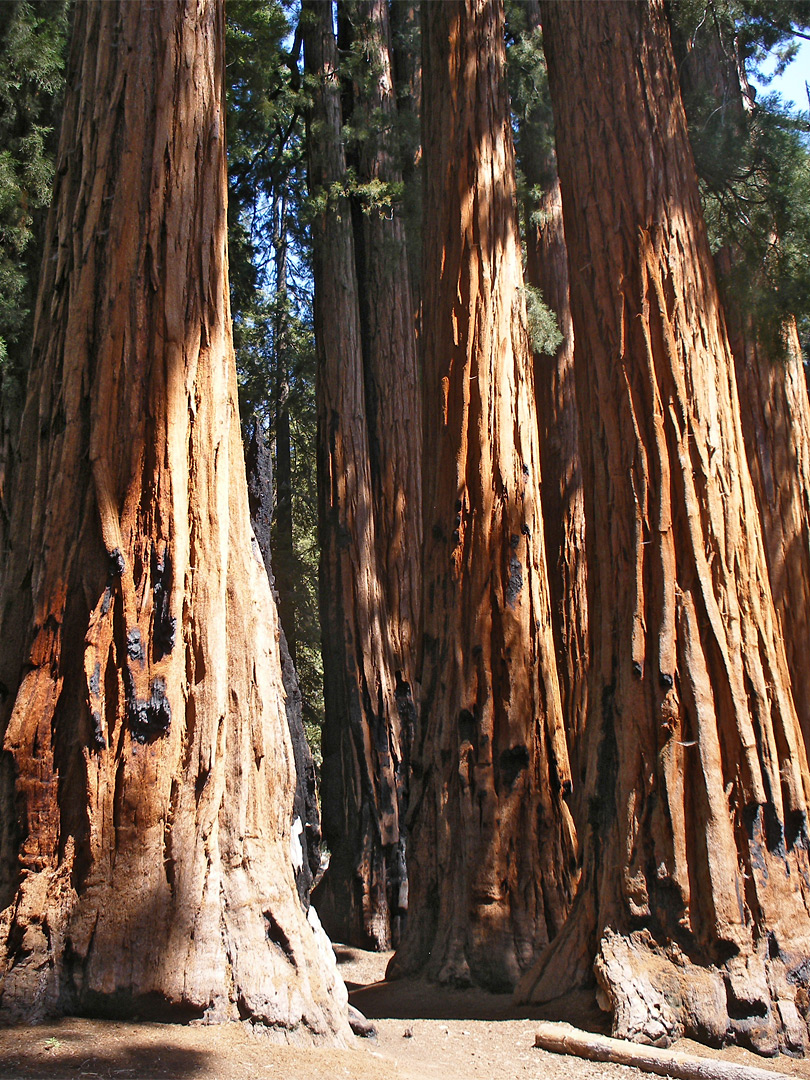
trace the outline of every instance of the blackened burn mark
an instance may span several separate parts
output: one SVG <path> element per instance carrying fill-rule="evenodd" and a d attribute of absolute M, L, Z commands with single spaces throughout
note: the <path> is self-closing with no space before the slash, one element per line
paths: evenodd
<path fill-rule="evenodd" d="M 127 644 L 127 654 L 130 660 L 135 661 L 143 661 L 144 654 L 140 630 L 137 626 L 128 631 L 126 640 Z"/>
<path fill-rule="evenodd" d="M 166 693 L 166 685 L 163 678 L 157 676 L 152 683 L 149 699 L 138 699 L 134 692 L 134 682 L 130 677 L 127 681 L 127 712 L 132 736 L 138 743 L 145 743 L 150 736 L 158 736 L 168 732 L 171 721 L 171 709 Z"/>
<path fill-rule="evenodd" d="M 458 722 L 459 734 L 459 738 L 461 742 L 469 741 L 474 744 L 476 732 L 476 725 L 473 713 L 466 709 L 462 709 L 459 714 Z"/>
<path fill-rule="evenodd" d="M 109 575 L 111 579 L 121 577 L 126 567 L 126 563 L 123 553 L 116 547 L 109 555 Z"/>
<path fill-rule="evenodd" d="M 153 547 L 151 574 L 153 582 L 153 647 L 155 661 L 159 660 L 173 651 L 176 641 L 176 619 L 171 615 L 170 604 L 173 576 L 171 556 L 168 552 L 159 558 Z"/>
<path fill-rule="evenodd" d="M 512 605 L 516 604 L 523 586 L 523 580 L 522 567 L 519 559 L 514 551 L 510 558 L 509 567 L 509 576 L 506 588 L 506 599 L 508 604 Z"/>
<path fill-rule="evenodd" d="M 530 761 L 529 751 L 525 745 L 520 744 L 502 751 L 498 760 L 501 784 L 505 789 L 510 790 L 514 787 L 516 781 L 522 772 L 527 769 Z"/>
<path fill-rule="evenodd" d="M 100 692 L 100 681 L 101 667 L 99 662 L 96 662 L 93 673 L 89 681 L 89 689 L 94 695 L 98 695 Z"/>

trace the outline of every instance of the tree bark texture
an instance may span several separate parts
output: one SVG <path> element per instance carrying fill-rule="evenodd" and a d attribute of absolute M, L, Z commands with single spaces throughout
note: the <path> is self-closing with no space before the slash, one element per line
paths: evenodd
<path fill-rule="evenodd" d="M 525 206 L 526 282 L 539 288 L 545 301 L 557 317 L 562 340 L 554 356 L 534 354 L 534 374 L 543 479 L 541 491 L 556 656 L 573 783 L 572 804 L 578 829 L 582 824 L 585 762 L 581 755 L 587 711 L 588 619 L 585 544 L 584 496 L 579 452 L 579 426 L 574 377 L 574 334 L 570 307 L 568 265 L 559 181 L 554 155 L 545 151 L 545 142 L 528 131 L 523 138 L 531 143 L 524 155 L 523 167 L 529 189 L 540 190 L 539 205 L 528 199 Z M 529 29 L 537 33 L 541 25 L 539 0 L 528 0 L 525 12 Z"/>
<path fill-rule="evenodd" d="M 14 895 L 0 917 L 1 1004 L 4 1017 L 30 1020 L 63 1010 L 253 1019 L 288 1039 L 349 1039 L 345 992 L 314 914 L 308 919 L 296 892 L 290 851 L 295 771 L 284 706 L 275 606 L 258 552 L 252 549 L 228 304 L 223 72 L 224 17 L 221 3 L 84 3 L 77 6 L 57 175 L 38 304 L 8 556 L 3 575 L 0 677 L 10 692 L 2 714 L 4 763 L 15 774 L 19 858 L 2 872 Z"/>
<path fill-rule="evenodd" d="M 747 457 L 762 522 L 771 587 L 785 645 L 794 698 L 806 748 L 810 743 L 810 608 L 810 410 L 795 320 L 788 320 L 783 329 L 784 357 L 777 357 L 776 342 L 768 350 L 762 342 L 752 313 L 742 309 L 724 283 L 730 279 L 739 256 L 732 247 L 724 247 L 715 255 L 736 374 Z M 754 98 L 736 40 L 731 37 L 732 27 L 723 25 L 713 10 L 701 24 L 693 42 L 676 35 L 674 43 L 687 114 L 691 98 L 708 98 L 714 105 L 712 123 L 729 127 L 743 138 Z"/>
<path fill-rule="evenodd" d="M 596 975 L 599 1001 L 613 1012 L 614 1035 L 663 1044 L 684 1032 L 709 1041 L 738 1040 L 765 1052 L 803 1048 L 807 1043 L 805 965 L 810 936 L 806 840 L 807 765 L 769 586 L 757 509 L 744 452 L 733 363 L 725 334 L 662 3 L 543 3 L 542 8 L 569 256 L 586 507 L 592 652 L 587 739 L 589 822 L 583 841 L 583 876 L 567 927 L 518 990 L 521 999 L 547 1000 Z"/>
<path fill-rule="evenodd" d="M 297 620 L 292 584 L 296 561 L 293 534 L 293 504 L 292 449 L 289 398 L 290 345 L 287 279 L 287 200 L 282 197 L 274 217 L 274 255 L 276 286 L 277 313 L 274 322 L 275 365 L 273 430 L 276 462 L 275 560 L 282 582 L 278 595 L 279 615 L 293 666 L 296 660 L 297 638 Z"/>
<path fill-rule="evenodd" d="M 806 748 L 810 747 L 810 534 L 810 405 L 795 320 L 789 320 L 784 327 L 785 357 L 775 357 L 761 346 L 753 322 L 727 302 L 727 320 L 740 398 L 743 434 L 762 523 L 771 586 L 787 658 L 794 698 Z"/>
<path fill-rule="evenodd" d="M 299 897 L 305 909 L 309 908 L 311 889 L 320 869 L 321 853 L 321 834 L 315 763 L 307 740 L 302 713 L 302 696 L 295 666 L 282 624 L 279 629 L 279 648 L 283 687 L 285 692 L 285 709 L 294 758 L 296 776 L 291 837 L 292 863 Z M 281 610 L 272 567 L 271 538 L 273 495 L 272 456 L 259 423 L 255 421 L 246 445 L 245 457 L 251 525 L 280 615 Z"/>
<path fill-rule="evenodd" d="M 404 224 L 398 207 L 387 213 L 362 207 L 355 199 L 353 215 L 372 497 L 379 570 L 385 595 L 404 763 L 399 802 L 406 805 L 410 750 L 415 720 L 417 636 L 421 598 L 422 496 L 422 402 L 417 360 L 417 347 Z M 349 89 L 352 102 L 351 124 L 370 133 L 360 144 L 353 162 L 360 183 L 394 185 L 402 180 L 394 155 L 396 112 L 392 72 L 387 0 L 356 0 L 345 5 L 357 46 L 361 46 L 365 64 Z M 404 831 L 401 826 L 398 854 L 399 893 L 392 913 L 392 945 L 398 944 L 401 921 L 408 909 Z"/>
<path fill-rule="evenodd" d="M 319 528 L 321 545 L 320 598 L 326 715 L 323 734 L 322 802 L 324 835 L 331 854 L 330 865 L 313 898 L 330 936 L 362 947 L 382 950 L 391 947 L 391 920 L 399 907 L 402 866 L 400 820 L 407 765 L 405 736 L 397 706 L 396 683 L 384 582 L 382 578 L 374 510 L 354 242 L 341 131 L 341 102 L 331 2 L 312 0 L 302 6 L 306 66 L 316 85 L 308 125 L 310 191 L 322 202 L 312 226 L 317 363 Z"/>
<path fill-rule="evenodd" d="M 541 289 L 544 300 L 556 315 L 563 340 L 554 356 L 534 354 L 534 374 L 543 479 L 541 491 L 557 666 L 573 784 L 572 801 L 578 828 L 582 822 L 586 762 L 582 752 L 587 711 L 587 678 L 589 647 L 584 499 L 579 443 L 579 426 L 574 375 L 574 336 L 569 297 L 568 266 L 559 183 L 554 165 L 554 177 L 542 193 L 537 213 L 538 225 L 527 223 L 526 280 Z"/>
<path fill-rule="evenodd" d="M 575 874 L 573 829 L 563 798 L 570 784 L 552 636 L 543 543 L 537 425 L 524 301 L 514 182 L 514 161 L 504 69 L 503 14 L 500 3 L 473 0 L 429 5 L 423 12 L 424 138 L 427 171 L 424 264 L 425 496 L 424 645 L 420 717 L 413 755 L 409 865 L 411 904 L 405 939 L 390 968 L 392 975 L 419 970 L 440 981 L 508 988 L 562 924 L 567 913 Z"/>

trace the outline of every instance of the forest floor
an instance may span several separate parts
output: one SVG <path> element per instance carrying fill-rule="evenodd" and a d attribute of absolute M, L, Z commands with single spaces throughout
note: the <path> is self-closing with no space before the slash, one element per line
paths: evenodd
<path fill-rule="evenodd" d="M 237 1023 L 208 1027 L 67 1018 L 55 1024 L 0 1029 L 0 1078 L 139 1080 L 325 1080 L 503 1080 L 639 1080 L 650 1075 L 625 1066 L 593 1063 L 534 1049 L 534 1032 L 541 1012 L 514 1008 L 508 995 L 493 995 L 477 990 L 452 990 L 419 981 L 384 982 L 385 965 L 391 954 L 373 954 L 337 945 L 335 952 L 354 1005 L 374 1022 L 377 1033 L 374 1038 L 358 1039 L 353 1050 L 280 1046 Z M 683 1041 L 674 1048 L 756 1066 L 810 1080 L 810 1060 L 765 1059 L 736 1048 L 714 1051 Z M 565 1019 L 595 1031 L 600 1018 L 569 1001 Z M 546 1013 L 548 1019 L 563 1018 Z"/>

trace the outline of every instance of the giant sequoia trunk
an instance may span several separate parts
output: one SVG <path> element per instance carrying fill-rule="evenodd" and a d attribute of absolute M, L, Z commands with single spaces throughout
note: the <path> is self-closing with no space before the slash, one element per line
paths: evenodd
<path fill-rule="evenodd" d="M 569 254 L 576 271 L 571 280 L 588 536 L 589 609 L 592 616 L 591 719 L 586 730 L 590 819 L 583 841 L 583 878 L 567 927 L 520 988 L 522 998 L 544 1001 L 596 975 L 601 1003 L 613 1010 L 615 1034 L 662 1043 L 684 1032 L 709 1040 L 735 1039 L 765 1051 L 806 1047 L 806 958 L 810 942 L 806 807 L 810 779 L 772 603 L 756 504 L 745 460 L 732 358 L 724 330 L 663 9 L 659 0 L 642 3 L 544 3 L 543 16 Z"/>
<path fill-rule="evenodd" d="M 320 600 L 326 713 L 323 735 L 322 803 L 324 835 L 331 854 L 330 866 L 313 899 L 331 936 L 375 950 L 390 947 L 392 913 L 399 907 L 402 864 L 400 816 L 406 773 L 405 737 L 399 713 L 385 589 L 381 577 L 373 498 L 353 232 L 349 199 L 342 191 L 346 178 L 332 5 L 328 0 L 311 0 L 302 7 L 306 67 L 315 79 L 308 138 L 310 188 L 322 205 L 312 227 L 317 362 L 319 528 L 321 548 Z"/>
<path fill-rule="evenodd" d="M 545 302 L 556 315 L 562 340 L 554 355 L 534 354 L 534 375 L 543 477 L 541 493 L 552 612 L 552 621 L 565 727 L 573 780 L 572 802 L 578 829 L 585 810 L 583 800 L 585 761 L 581 754 L 587 710 L 588 620 L 586 577 L 584 499 L 579 452 L 579 424 L 574 381 L 574 336 L 569 297 L 569 277 L 561 198 L 556 161 L 536 123 L 529 117 L 521 133 L 522 165 L 531 196 L 525 200 L 526 282 L 540 289 Z M 538 0 L 527 0 L 526 11 L 528 27 L 536 36 L 540 30 L 540 9 Z"/>
<path fill-rule="evenodd" d="M 284 709 L 276 616 L 266 573 L 252 544 L 238 418 L 227 287 L 222 5 L 214 2 L 145 4 L 88 2 L 77 6 L 56 187 L 41 282 L 8 556 L 3 575 L 0 675 L 9 695 L 2 714 L 4 769 L 15 781 L 18 859 L 1 867 L 6 906 L 0 918 L 0 990 L 4 1017 L 30 1020 L 55 1011 L 157 1011 L 160 1016 L 246 1017 L 274 1027 L 291 1039 L 347 1036 L 344 988 L 329 960 L 328 941 L 298 901 L 291 862 L 294 766 Z"/>
<path fill-rule="evenodd" d="M 543 545 L 538 442 L 515 203 L 514 160 L 505 87 L 502 5 L 486 0 L 426 5 L 424 28 L 424 140 L 427 170 L 424 273 L 425 487 L 424 645 L 421 709 L 413 755 L 412 830 L 409 853 L 410 911 L 405 939 L 391 964 L 392 975 L 421 969 L 440 981 L 509 987 L 562 924 L 568 909 L 572 885 L 573 837 L 563 795 L 570 783 L 554 656 Z"/>
<path fill-rule="evenodd" d="M 729 283 L 740 274 L 741 255 L 731 247 L 722 247 L 716 259 L 739 392 L 744 441 L 762 523 L 772 592 L 784 641 L 795 702 L 806 747 L 810 746 L 810 567 L 810 410 L 795 320 L 788 319 L 783 328 L 784 356 L 780 356 L 780 343 L 773 341 L 768 348 L 752 314 L 736 299 Z M 700 123 L 731 134 L 728 145 L 747 137 L 754 96 L 747 79 L 737 40 L 723 40 L 732 27 L 724 27 L 713 9 L 687 41 L 675 22 L 674 42 L 687 115 L 691 124 Z M 703 115 L 706 99 L 713 104 L 708 122 Z M 694 101 L 699 115 L 693 118 L 689 109 Z M 760 288 L 767 289 L 769 284 L 760 280 Z"/>

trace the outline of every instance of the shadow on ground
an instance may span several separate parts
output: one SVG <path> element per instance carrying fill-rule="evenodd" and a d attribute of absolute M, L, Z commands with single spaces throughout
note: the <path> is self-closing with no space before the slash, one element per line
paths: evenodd
<path fill-rule="evenodd" d="M 0 1078 L 29 1078 L 46 1077 L 50 1080 L 73 1080 L 77 1078 L 98 1078 L 102 1080 L 164 1080 L 170 1078 L 189 1080 L 205 1073 L 210 1054 L 200 1050 L 175 1044 L 168 1040 L 156 1038 L 150 1029 L 148 1038 L 140 1041 L 129 1025 L 126 1043 L 122 1037 L 120 1049 L 109 1045 L 109 1038 L 105 1038 L 105 1045 L 94 1050 L 85 1033 L 69 1030 L 67 1025 L 54 1024 L 46 1027 L 18 1027 L 0 1032 Z"/>

